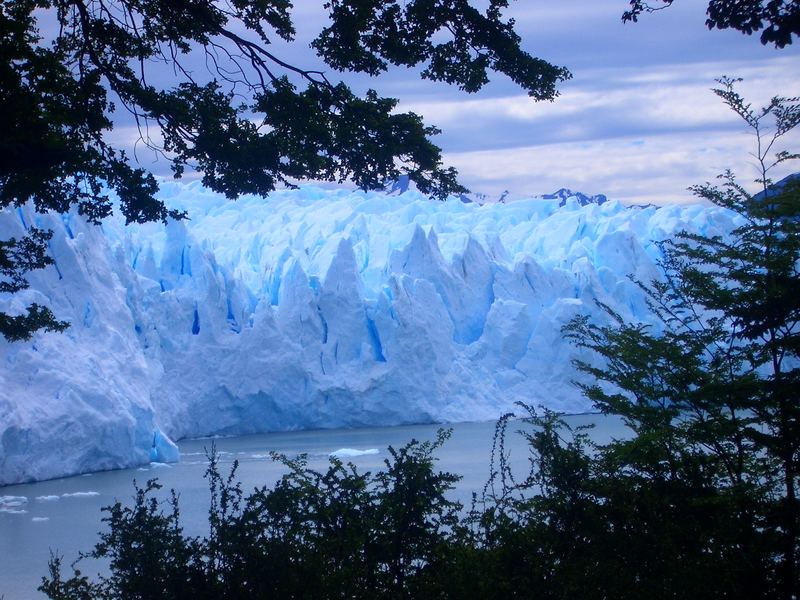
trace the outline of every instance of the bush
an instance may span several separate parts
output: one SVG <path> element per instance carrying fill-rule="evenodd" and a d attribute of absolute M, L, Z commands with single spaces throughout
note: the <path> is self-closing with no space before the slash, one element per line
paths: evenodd
<path fill-rule="evenodd" d="M 62 580 L 60 558 L 50 560 L 50 574 L 39 588 L 51 598 L 63 600 L 92 598 L 135 599 L 190 598 L 194 599 L 303 598 L 398 598 L 423 596 L 437 584 L 435 575 L 455 542 L 460 504 L 448 500 L 445 494 L 459 478 L 451 474 L 434 471 L 434 452 L 448 437 L 450 432 L 440 430 L 434 442 L 411 442 L 399 449 L 390 448 L 384 471 L 360 474 L 354 465 L 332 458 L 324 473 L 309 468 L 305 457 L 273 456 L 289 469 L 273 489 L 262 488 L 245 497 L 235 478 L 236 462 L 227 478 L 221 475 L 215 452 L 211 451 L 207 475 L 211 496 L 209 515 L 210 534 L 202 538 L 186 538 L 180 526 L 178 498 L 173 492 L 165 515 L 154 494 L 161 486 L 153 480 L 137 490 L 133 507 L 123 507 L 119 502 L 106 508 L 108 529 L 88 557 L 110 560 L 110 574 L 93 584 L 76 571 L 70 579 Z"/>

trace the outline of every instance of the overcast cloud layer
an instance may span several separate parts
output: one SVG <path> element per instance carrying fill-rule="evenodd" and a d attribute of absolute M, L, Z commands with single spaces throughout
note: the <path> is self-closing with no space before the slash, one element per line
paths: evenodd
<path fill-rule="evenodd" d="M 741 121 L 713 95 L 714 79 L 723 75 L 745 78 L 739 89 L 757 106 L 774 95 L 800 96 L 800 55 L 797 44 L 782 50 L 762 46 L 757 38 L 730 31 L 710 31 L 704 26 L 706 2 L 680 0 L 668 9 L 645 17 L 637 24 L 622 24 L 619 18 L 627 6 L 626 0 L 563 0 L 556 2 L 530 0 L 513 4 L 511 10 L 527 51 L 571 70 L 574 78 L 562 86 L 560 97 L 553 102 L 534 102 L 501 75 L 479 94 L 465 95 L 443 84 L 420 81 L 412 70 L 396 69 L 377 79 L 345 74 L 342 78 L 359 91 L 373 86 L 383 95 L 399 97 L 401 110 L 413 110 L 444 131 L 435 141 L 443 148 L 445 162 L 460 170 L 462 183 L 474 191 L 496 197 L 508 189 L 513 197 L 536 195 L 566 187 L 634 203 L 668 203 L 694 200 L 686 187 L 709 180 L 729 167 L 745 182 L 753 179 L 752 136 Z M 272 48 L 292 63 L 307 67 L 318 64 L 306 44 L 325 25 L 320 3 L 303 0 L 295 10 L 299 39 L 292 45 Z M 134 130 L 121 124 L 114 135 L 124 144 L 135 138 Z M 163 161 L 154 165 L 140 152 L 143 163 L 161 174 L 168 172 Z M 786 140 L 792 149 L 800 150 L 800 134 Z M 796 165 L 772 173 L 775 180 L 800 166 Z"/>
<path fill-rule="evenodd" d="M 518 3 L 515 10 L 518 27 L 530 52 L 571 69 L 574 78 L 562 86 L 561 96 L 552 103 L 534 103 L 502 81 L 480 96 L 467 98 L 420 96 L 403 98 L 403 106 L 421 113 L 445 132 L 439 139 L 448 162 L 459 169 L 468 188 L 496 195 L 507 189 L 515 196 L 545 193 L 563 186 L 589 193 L 602 193 L 627 202 L 685 202 L 693 199 L 686 187 L 712 179 L 725 168 L 733 168 L 744 182 L 753 179 L 752 136 L 741 121 L 710 90 L 721 75 L 745 78 L 740 88 L 757 106 L 775 95 L 800 96 L 800 58 L 796 47 L 780 50 L 761 46 L 757 38 L 730 31 L 709 31 L 704 24 L 705 2 L 682 0 L 669 9 L 645 17 L 637 24 L 622 24 L 619 16 L 627 3 L 614 0 L 565 0 L 561 2 Z M 800 136 L 793 135 L 794 149 L 800 146 Z M 774 172 L 775 179 L 792 169 Z"/>

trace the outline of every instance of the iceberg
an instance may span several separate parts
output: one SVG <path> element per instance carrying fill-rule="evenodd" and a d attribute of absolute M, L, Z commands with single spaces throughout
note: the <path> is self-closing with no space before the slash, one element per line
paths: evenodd
<path fill-rule="evenodd" d="M 0 496 L 0 511 L 16 509 L 28 503 L 28 498 L 25 496 L 18 496 L 6 495 L 4 496 Z"/>
<path fill-rule="evenodd" d="M 152 466 L 162 466 L 179 461 L 180 457 L 180 453 L 176 444 L 159 430 L 155 430 L 153 437 L 153 444 L 150 451 L 150 461 Z"/>
<path fill-rule="evenodd" d="M 348 448 L 341 448 L 329 453 L 329 456 L 332 457 L 341 459 L 346 458 L 352 458 L 370 455 L 377 455 L 381 452 L 378 449 L 374 448 L 363 450 Z"/>
<path fill-rule="evenodd" d="M 233 203 L 195 184 L 164 183 L 160 194 L 170 207 L 188 212 L 186 221 L 126 227 L 113 219 L 96 228 L 75 213 L 39 215 L 29 206 L 0 212 L 0 239 L 20 237 L 31 224 L 55 231 L 49 247 L 55 264 L 29 275 L 31 287 L 20 295 L 0 295 L 0 310 L 13 313 L 35 300 L 72 325 L 64 334 L 39 333 L 26 343 L 0 342 L 0 485 L 180 459 L 174 440 L 189 437 L 244 434 L 283 430 L 485 420 L 498 417 L 522 401 L 570 413 L 589 408 L 571 381 L 581 378 L 571 364 L 582 352 L 564 342 L 560 327 L 577 314 L 603 319 L 595 299 L 609 305 L 626 318 L 648 320 L 646 303 L 628 274 L 644 281 L 659 277 L 657 241 L 683 229 L 720 235 L 734 227 L 734 216 L 720 208 L 698 205 L 629 208 L 615 201 L 581 202 L 579 197 L 538 198 L 482 205 L 455 198 L 436 203 L 411 190 L 391 194 L 310 187 L 276 192 L 267 199 L 246 196 Z"/>

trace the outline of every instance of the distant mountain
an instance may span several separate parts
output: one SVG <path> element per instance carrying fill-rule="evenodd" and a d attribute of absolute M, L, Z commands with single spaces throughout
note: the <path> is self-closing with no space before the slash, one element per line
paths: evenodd
<path fill-rule="evenodd" d="M 589 196 L 581 192 L 576 192 L 566 188 L 562 188 L 551 194 L 545 194 L 541 196 L 541 198 L 550 200 L 559 199 L 559 206 L 565 206 L 568 199 L 573 197 L 577 199 L 579 206 L 585 206 L 591 204 L 601 205 L 609 200 L 604 194 L 600 194 Z"/>
<path fill-rule="evenodd" d="M 609 201 L 605 195 L 601 194 L 589 196 L 581 192 L 576 192 L 566 188 L 562 188 L 551 194 L 546 194 L 535 197 L 548 200 L 559 200 L 559 206 L 562 207 L 566 205 L 568 199 L 575 197 L 580 206 L 585 206 L 589 204 L 595 204 L 599 205 Z M 474 202 L 479 204 L 502 203 L 512 202 L 524 198 L 511 194 L 507 189 L 498 197 L 492 197 L 487 194 L 479 193 L 472 193 L 469 195 L 460 194 L 460 199 L 466 203 Z"/>
<path fill-rule="evenodd" d="M 566 205 L 568 199 L 575 197 L 580 206 L 585 206 L 591 204 L 601 205 L 608 201 L 607 195 L 599 194 L 590 196 L 581 192 L 576 192 L 567 188 L 562 188 L 551 194 L 545 194 L 537 197 L 549 200 L 559 200 L 559 206 L 562 207 Z M 459 199 L 465 203 L 475 203 L 479 204 L 504 203 L 519 199 L 516 195 L 512 198 L 509 191 L 505 190 L 500 196 L 495 197 L 479 192 L 474 192 L 458 195 Z M 400 195 L 407 191 L 417 189 L 407 174 L 403 174 L 395 181 L 387 182 L 384 189 L 388 195 Z"/>
<path fill-rule="evenodd" d="M 775 183 L 769 186 L 768 191 L 769 195 L 776 195 L 782 192 L 787 185 L 792 182 L 796 182 L 800 181 L 800 173 L 795 173 L 787 176 Z M 765 195 L 764 191 L 754 195 L 754 199 L 763 199 Z"/>

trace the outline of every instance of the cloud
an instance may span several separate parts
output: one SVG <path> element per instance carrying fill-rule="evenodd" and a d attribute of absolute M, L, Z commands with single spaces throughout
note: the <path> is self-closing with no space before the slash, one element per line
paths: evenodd
<path fill-rule="evenodd" d="M 445 150 L 445 162 L 458 168 L 467 187 L 495 196 L 507 189 L 519 195 L 549 192 L 564 186 L 592 193 L 603 193 L 630 202 L 651 202 L 692 201 L 685 188 L 714 177 L 726 168 L 733 168 L 747 180 L 753 176 L 749 166 L 752 140 L 743 121 L 710 91 L 715 78 L 727 73 L 745 77 L 738 90 L 757 107 L 767 103 L 772 95 L 800 96 L 800 80 L 793 76 L 797 62 L 792 56 L 774 55 L 770 59 L 757 61 L 715 61 L 613 69 L 601 68 L 586 72 L 582 80 L 570 84 L 561 97 L 552 103 L 535 103 L 524 95 L 476 98 L 460 101 L 448 98 L 437 101 L 427 98 L 402 104 L 400 110 L 414 110 L 445 131 L 437 140 Z M 798 135 L 787 140 L 789 148 L 798 148 Z"/>
<path fill-rule="evenodd" d="M 800 82 L 792 76 L 797 62 L 789 58 L 778 57 L 769 60 L 742 64 L 726 62 L 666 65 L 646 70 L 635 68 L 619 69 L 609 72 L 605 69 L 586 73 L 581 81 L 567 86 L 562 95 L 553 102 L 536 102 L 523 94 L 501 97 L 422 99 L 405 99 L 397 109 L 401 111 L 409 110 L 425 116 L 426 120 L 451 130 L 485 121 L 508 121 L 509 131 L 517 131 L 526 123 L 550 123 L 584 121 L 592 124 L 591 130 L 601 128 L 613 136 L 622 122 L 642 132 L 652 129 L 730 124 L 736 119 L 709 91 L 717 85 L 714 79 L 726 74 L 734 74 L 745 79 L 738 89 L 757 104 L 766 103 L 771 95 L 770 90 L 788 95 L 800 93 Z"/>
<path fill-rule="evenodd" d="M 685 188 L 730 167 L 745 174 L 751 142 L 741 121 L 710 92 L 715 78 L 725 74 L 745 78 L 739 89 L 756 107 L 766 103 L 772 94 L 800 95 L 797 67 L 800 48 L 792 47 L 780 51 L 760 45 L 757 38 L 730 31 L 708 31 L 704 24 L 706 3 L 679 2 L 663 12 L 645 16 L 639 23 L 623 25 L 619 18 L 627 6 L 626 0 L 567 0 L 555 3 L 512 3 L 507 15 L 514 17 L 525 48 L 535 55 L 570 68 L 575 76 L 561 87 L 562 94 L 553 102 L 534 102 L 507 78 L 498 75 L 480 94 L 466 95 L 440 82 L 420 81 L 416 70 L 397 68 L 377 79 L 345 73 L 340 76 L 358 92 L 374 86 L 381 94 L 400 97 L 399 111 L 415 111 L 444 132 L 433 140 L 444 149 L 445 163 L 460 169 L 464 183 L 475 190 L 497 195 L 507 188 L 517 195 L 547 192 L 565 186 L 633 201 L 660 202 L 690 200 Z M 294 10 L 298 27 L 298 41 L 293 44 L 275 43 L 271 49 L 290 62 L 311 66 L 319 63 L 307 44 L 327 21 L 320 2 L 302 2 Z M 137 141 L 138 133 L 121 110 L 112 141 L 136 153 L 143 166 L 168 176 L 168 164 Z"/>
<path fill-rule="evenodd" d="M 628 203 L 681 203 L 698 201 L 686 190 L 689 186 L 712 180 L 727 168 L 733 169 L 746 187 L 752 187 L 751 181 L 757 176 L 753 159 L 747 153 L 753 138 L 743 133 L 722 133 L 710 137 L 701 131 L 694 134 L 664 134 L 647 138 L 627 137 L 585 142 L 569 142 L 495 150 L 449 153 L 445 155 L 445 161 L 459 169 L 464 183 L 471 189 L 497 197 L 505 190 L 511 190 L 515 198 L 551 192 L 561 187 L 592 193 L 605 193 L 611 198 Z M 800 135 L 794 135 L 788 143 L 800 144 Z M 789 172 L 785 169 L 772 174 L 777 179 Z"/>

